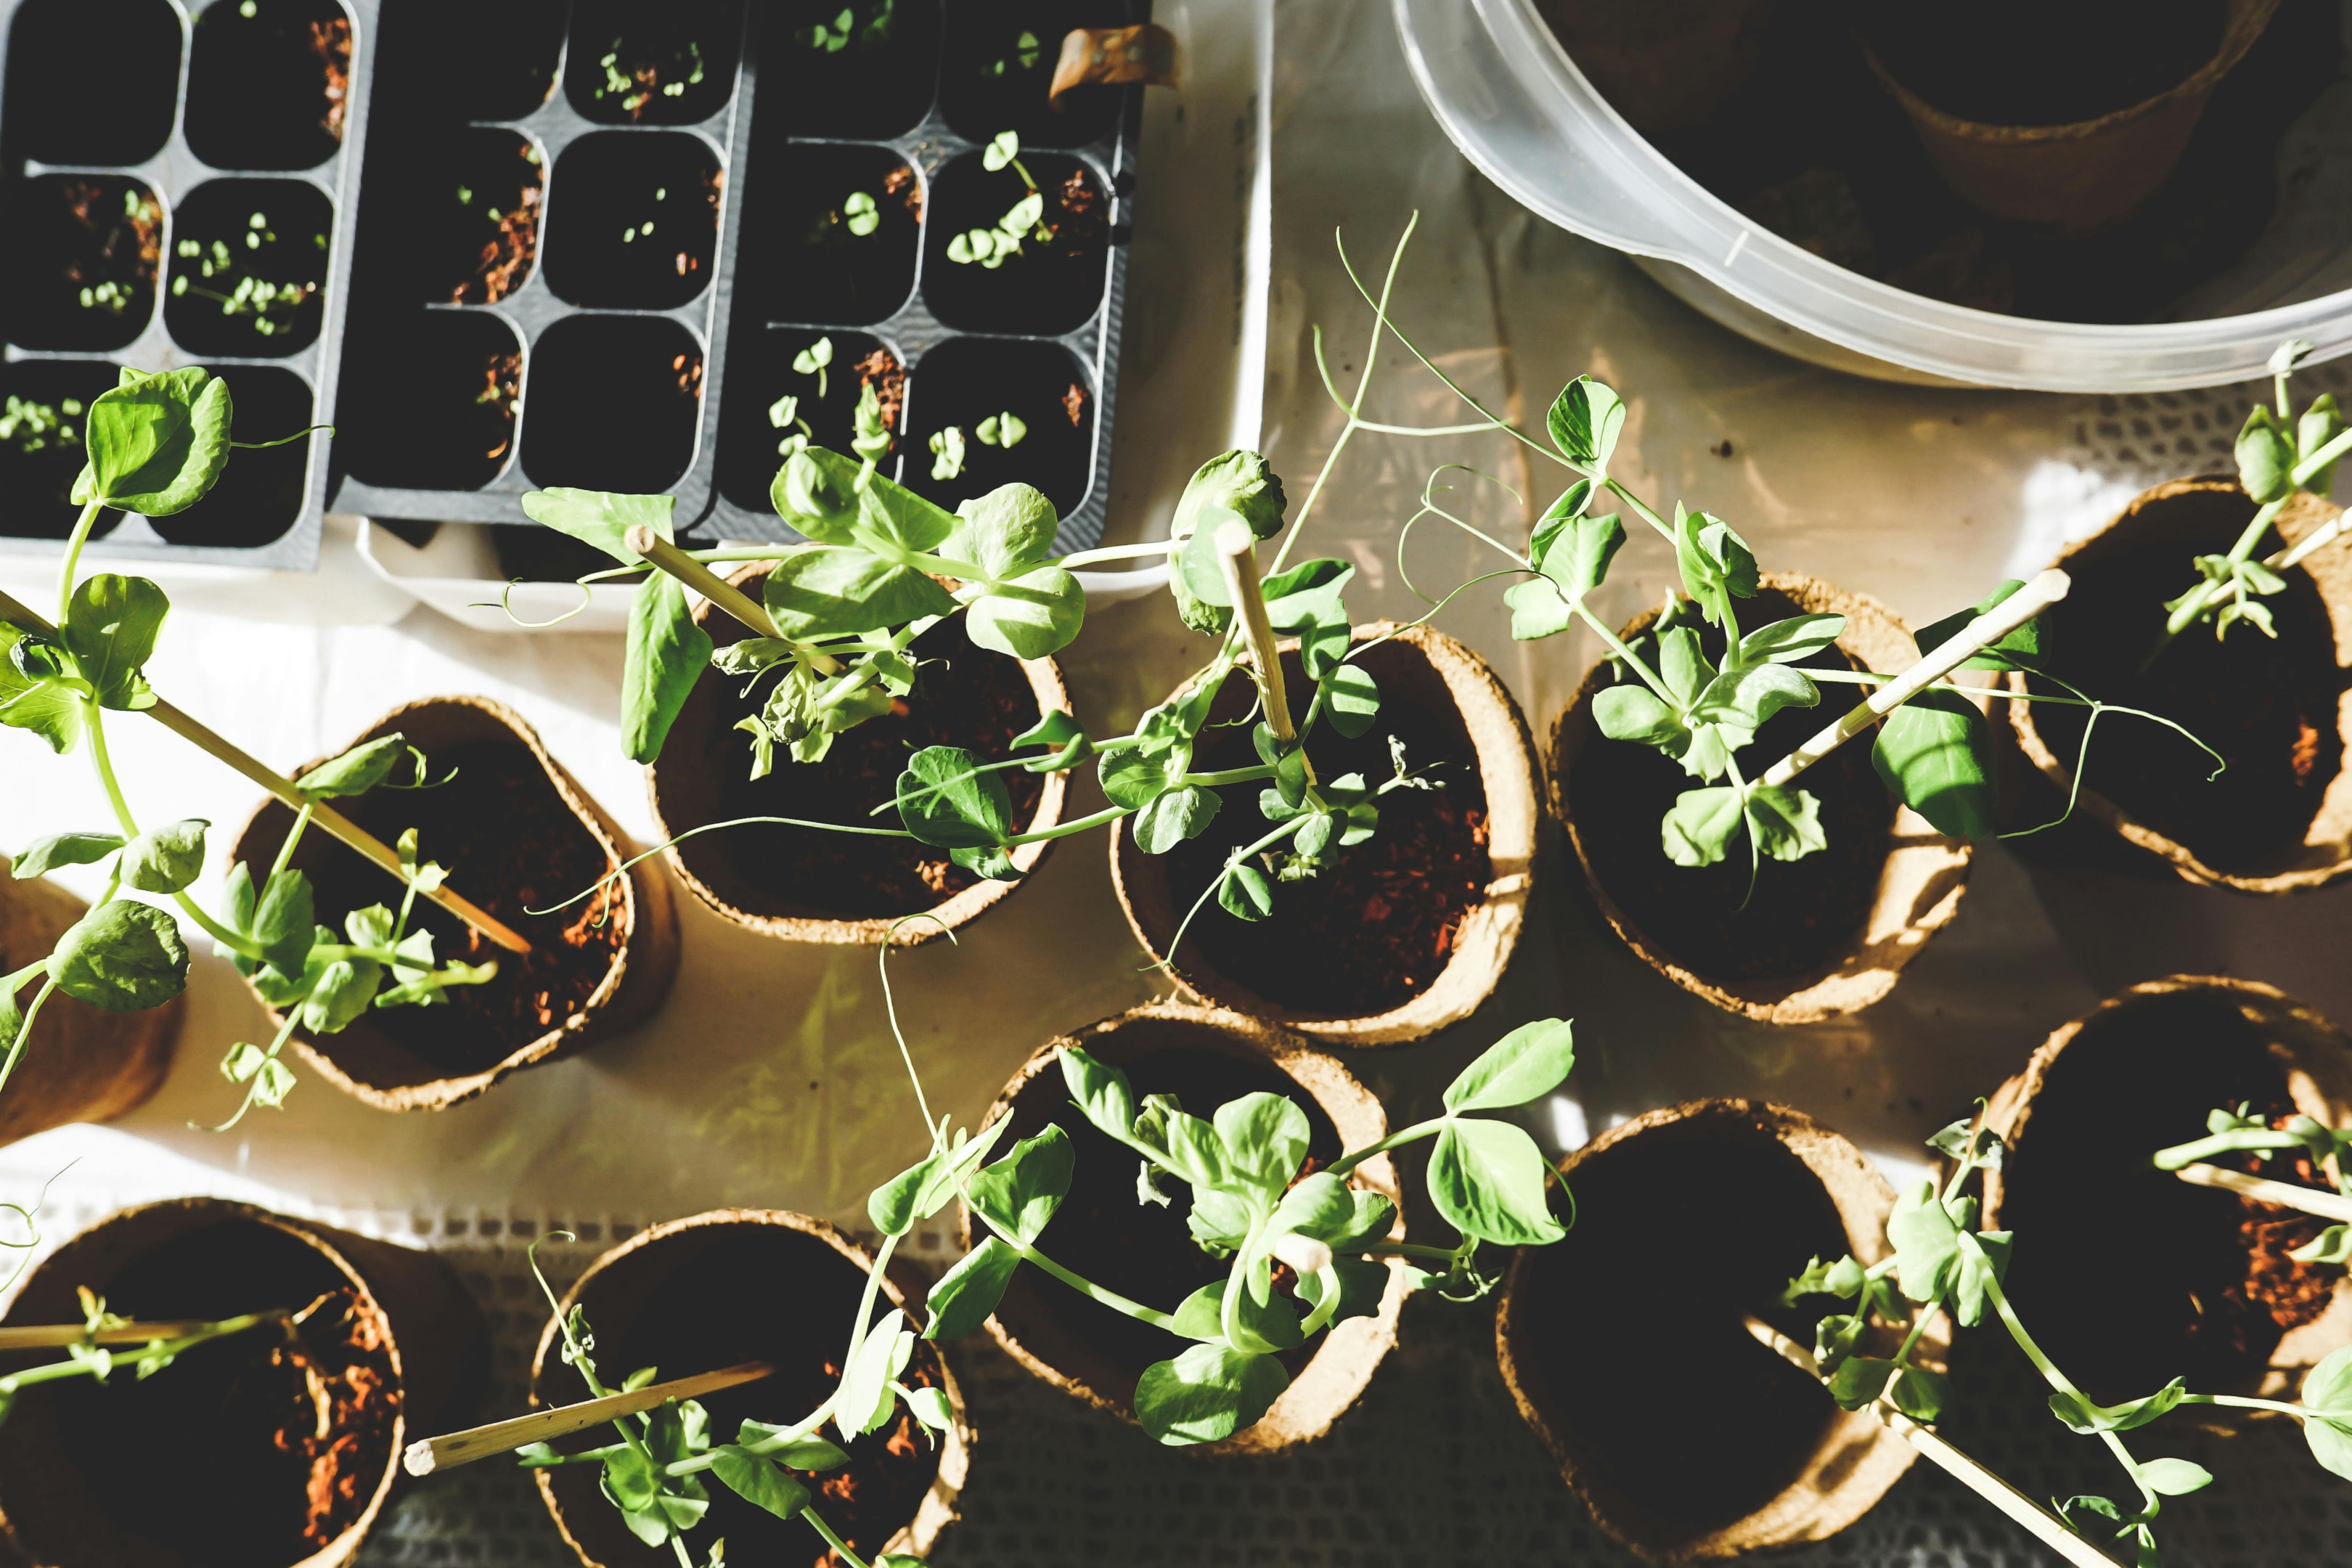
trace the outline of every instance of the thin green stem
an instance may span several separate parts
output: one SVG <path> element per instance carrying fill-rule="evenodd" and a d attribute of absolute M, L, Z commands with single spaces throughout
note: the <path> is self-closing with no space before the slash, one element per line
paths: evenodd
<path fill-rule="evenodd" d="M 1444 1129 L 1450 1118 L 1440 1116 L 1409 1126 L 1360 1150 L 1345 1153 L 1328 1169 L 1334 1177 L 1344 1178 L 1367 1160 L 1391 1150 L 1435 1134 Z M 1450 1251 L 1443 1256 L 1453 1256 Z"/>
<path fill-rule="evenodd" d="M 999 1227 L 975 1205 L 971 1211 L 987 1224 L 989 1230 L 1020 1257 L 1075 1289 L 1098 1302 L 1146 1324 L 1173 1332 L 1173 1315 L 1157 1311 L 1106 1288 L 1095 1284 L 1047 1258 L 1033 1245 Z"/>
<path fill-rule="evenodd" d="M 2179 1402 L 2182 1405 L 2207 1405 L 2272 1411 L 2306 1420 L 2317 1418 L 2308 1408 L 2301 1405 L 2255 1397 L 2221 1394 L 2184 1394 Z"/>
<path fill-rule="evenodd" d="M 2267 1128 L 2231 1131 L 2161 1150 L 2151 1157 L 2151 1163 L 2159 1171 L 2178 1171 L 2188 1165 L 2210 1160 L 2215 1155 L 2241 1152 L 2288 1150 L 2302 1147 L 2302 1140 L 2288 1132 Z"/>
<path fill-rule="evenodd" d="M 1002 842 L 1006 847 L 1068 837 L 1101 826 L 1106 826 L 1129 814 L 1127 808 L 1112 806 L 1087 816 L 1061 824 L 1052 828 L 1009 837 Z"/>
<path fill-rule="evenodd" d="M 1072 570 L 1112 561 L 1164 557 L 1181 547 L 1183 541 L 1163 540 L 1125 545 L 1107 546 L 1074 552 L 1066 556 L 1051 559 L 1039 564 Z"/>
<path fill-rule="evenodd" d="M 1226 770 L 1185 773 L 1179 782 L 1180 786 L 1213 787 L 1266 780 L 1276 776 L 1276 769 L 1264 763 L 1251 766 Z"/>
<path fill-rule="evenodd" d="M 272 880 L 287 870 L 301 837 L 311 820 L 314 808 L 313 803 L 306 799 L 282 843 L 270 874 Z"/>
<path fill-rule="evenodd" d="M 34 978 L 46 973 L 47 969 L 47 959 L 44 958 L 9 974 L 0 977 L 0 998 L 12 997 L 16 991 Z"/>
<path fill-rule="evenodd" d="M 49 995 L 57 989 L 56 979 L 52 976 L 46 978 L 29 1007 L 24 1011 L 14 1038 L 10 1042 L 5 1060 L 0 1062 L 0 1090 L 4 1089 L 32 1037 L 34 1024 Z M 12 984 L 8 988 L 8 994 L 12 998 L 15 987 Z"/>
<path fill-rule="evenodd" d="M 1378 1242 L 1364 1246 L 1360 1249 L 1365 1256 L 1412 1258 L 1451 1263 L 1459 1257 L 1460 1249 L 1439 1247 L 1417 1244 Z"/>
<path fill-rule="evenodd" d="M 125 839 L 133 841 L 141 833 L 112 765 L 105 733 L 103 710 L 94 697 L 82 698 L 84 723 L 93 766 Z M 220 923 L 183 889 L 171 895 L 176 906 L 217 943 L 257 963 L 267 958 L 259 945 Z"/>
<path fill-rule="evenodd" d="M 69 616 L 79 556 L 100 514 L 104 509 L 103 501 L 93 500 L 85 505 L 68 541 L 59 569 L 57 625 L 61 633 Z"/>
<path fill-rule="evenodd" d="M 884 1237 L 867 1274 L 848 1346 L 842 1363 L 845 1379 L 854 1365 L 868 1330 L 870 1316 L 877 1299 L 883 1270 L 895 1249 L 898 1238 L 896 1235 Z"/>
<path fill-rule="evenodd" d="M 1604 481 L 1605 487 L 1631 507 L 1670 543 L 1677 543 L 1672 524 L 1613 476 Z"/>
<path fill-rule="evenodd" d="M 823 1520 L 814 1508 L 803 1509 L 801 1517 L 806 1519 L 831 1548 L 850 1568 L 869 1568 Z"/>
<path fill-rule="evenodd" d="M 285 1321 L 290 1314 L 279 1310 L 241 1315 L 205 1325 L 176 1339 L 157 1342 L 158 1349 L 118 1355 L 115 1360 L 136 1362 L 150 1353 L 172 1358 L 211 1341 L 241 1332 L 268 1322 Z M 12 1394 L 28 1386 L 79 1375 L 98 1376 L 101 1366 L 110 1364 L 94 1360 L 75 1359 L 46 1363 L 0 1378 L 0 1393 Z"/>

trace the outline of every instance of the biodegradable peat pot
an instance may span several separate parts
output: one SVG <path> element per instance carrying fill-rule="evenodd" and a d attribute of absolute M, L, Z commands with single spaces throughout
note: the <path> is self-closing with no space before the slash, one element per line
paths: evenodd
<path fill-rule="evenodd" d="M 2132 987 L 2054 1033 L 1990 1100 L 1984 1120 L 2010 1143 L 2002 1169 L 1987 1174 L 1984 1226 L 2019 1233 L 2008 1289 L 2039 1343 L 2101 1403 L 2146 1395 L 2179 1375 L 2195 1391 L 2272 1394 L 2299 1382 L 2299 1373 L 2352 1340 L 2352 1296 L 2341 1267 L 2297 1264 L 2283 1255 L 2315 1237 L 2326 1221 L 2185 1182 L 2147 1163 L 2157 1150 L 2204 1137 L 2209 1112 L 2246 1103 L 2274 1116 L 2302 1111 L 2333 1128 L 2352 1123 L 2352 1041 L 2308 1006 L 2269 986 L 2220 977 L 2174 976 Z M 2221 1163 L 2284 1181 L 2297 1181 L 2295 1164 L 2282 1154 L 2264 1166 L 2242 1159 Z M 2115 1268 L 2118 1258 L 2134 1260 L 2127 1310 Z"/>
<path fill-rule="evenodd" d="M 349 1294 L 313 1311 L 291 1344 L 284 1331 L 261 1326 L 194 1348 L 148 1381 L 121 1367 L 105 1385 L 77 1378 L 26 1389 L 0 1431 L 0 1529 L 20 1562 L 47 1568 L 333 1568 L 352 1559 L 393 1489 L 407 1437 L 451 1426 L 458 1396 L 478 1388 L 488 1365 L 481 1316 L 445 1264 L 432 1255 L 220 1200 L 191 1197 L 121 1211 L 79 1234 L 30 1272 L 1 1321 L 15 1326 L 80 1321 L 78 1285 L 104 1296 L 110 1310 L 138 1319 L 217 1319 L 274 1308 L 299 1311 L 331 1291 Z M 124 1450 L 126 1434 L 169 1434 L 168 1463 L 140 1463 Z M 47 1350 L 2 1358 L 10 1372 L 62 1357 Z"/>
<path fill-rule="evenodd" d="M 1081 1276 L 1158 1310 L 1171 1310 L 1199 1287 L 1226 1277 L 1228 1265 L 1200 1250 L 1187 1228 L 1190 1190 L 1170 1182 L 1167 1206 L 1143 1205 L 1137 1199 L 1135 1154 L 1093 1127 L 1070 1099 L 1057 1057 L 1063 1046 L 1076 1046 L 1127 1073 L 1138 1095 L 1174 1093 L 1187 1110 L 1206 1119 L 1225 1102 L 1257 1090 L 1281 1094 L 1306 1110 L 1312 1131 L 1308 1161 L 1316 1169 L 1387 1135 L 1381 1102 L 1339 1062 L 1292 1035 L 1236 1013 L 1162 1001 L 1104 1020 L 1040 1048 L 1012 1079 L 990 1110 L 988 1122 L 1011 1118 L 1010 1138 L 1026 1138 L 1057 1122 L 1076 1145 L 1076 1178 L 1039 1243 L 1045 1255 Z M 999 1344 L 1030 1371 L 1095 1408 L 1132 1422 L 1131 1393 L 1146 1367 L 1179 1354 L 1187 1342 L 1108 1309 L 1031 1267 L 1017 1270 L 987 1327 Z M 1291 1384 L 1255 1426 L 1192 1451 L 1268 1457 L 1319 1438 L 1360 1398 L 1394 1341 L 1406 1280 L 1396 1262 L 1378 1315 L 1342 1321 L 1304 1350 L 1282 1354 Z M 1383 1153 L 1357 1167 L 1352 1184 L 1400 1199 L 1393 1164 Z M 965 1209 L 961 1224 L 967 1247 L 988 1234 Z M 1402 1208 L 1391 1239 L 1404 1235 Z"/>
<path fill-rule="evenodd" d="M 671 728 L 659 759 L 646 770 L 651 807 L 665 841 L 710 823 L 763 815 L 895 828 L 897 816 L 868 814 L 892 798 L 907 756 L 927 744 L 960 745 L 991 760 L 1009 756 L 1011 742 L 1046 711 L 1071 706 L 1059 670 L 1051 659 L 1018 660 L 971 646 L 960 626 L 943 624 L 917 640 L 909 652 L 924 660 L 912 698 L 838 736 L 822 763 L 799 764 L 780 752 L 767 779 L 751 780 L 749 740 L 734 724 L 760 710 L 772 682 L 762 679 L 747 697 L 743 679 L 706 668 Z M 907 841 L 770 825 L 708 831 L 666 848 L 663 855 L 684 885 L 709 909 L 751 931 L 793 942 L 914 945 L 972 921 L 1020 885 L 976 879 L 950 862 L 947 851 Z M 1060 822 L 1067 775 L 1003 773 L 1020 832 L 1040 832 Z M 722 647 L 752 635 L 730 616 L 706 602 L 695 618 Z M 1035 869 L 1051 845 L 1041 840 L 1013 848 L 1011 858 L 1024 873 Z M 728 579 L 757 600 L 767 571 L 755 563 Z M 893 921 L 919 912 L 933 918 L 906 925 L 891 937 Z"/>
<path fill-rule="evenodd" d="M 1424 626 L 1400 631 L 1385 620 L 1354 629 L 1357 645 L 1387 639 L 1353 660 L 1376 679 L 1382 700 L 1374 727 L 1353 741 L 1320 726 L 1308 747 L 1320 778 L 1360 773 L 1373 785 L 1392 776 L 1390 739 L 1402 740 L 1408 766 L 1443 783 L 1442 789 L 1397 791 L 1379 798 L 1380 827 L 1370 842 L 1340 851 L 1337 868 L 1277 888 L 1271 918 L 1247 923 L 1212 905 L 1193 920 L 1170 973 L 1193 996 L 1338 1046 L 1375 1046 L 1413 1041 L 1467 1016 L 1494 991 L 1516 948 L 1535 873 L 1538 813 L 1534 755 L 1526 721 L 1490 666 L 1465 646 Z M 1185 913 L 1223 868 L 1227 854 L 1267 831 L 1256 805 L 1263 784 L 1222 786 L 1220 812 L 1206 832 L 1162 856 L 1143 854 L 1123 823 L 1113 826 L 1110 847 L 1115 890 L 1140 944 L 1164 962 Z M 1256 698 L 1252 681 L 1237 673 L 1222 689 L 1194 755 L 1196 773 L 1255 765 L 1249 729 L 1236 724 Z M 1286 693 L 1300 717 L 1314 695 L 1293 643 L 1282 645 Z"/>
<path fill-rule="evenodd" d="M 1538 0 L 1538 9 L 1578 68 L 1625 119 L 1645 136 L 1688 129 L 1704 121 L 1752 76 L 1777 0 L 1647 0 L 1633 5 L 1620 0 Z"/>
<path fill-rule="evenodd" d="M 2275 639 L 2248 625 L 2218 640 L 2210 624 L 2189 627 L 2143 675 L 2139 667 L 2164 630 L 2166 604 L 2196 582 L 2195 554 L 2225 552 L 2257 510 L 2231 479 L 2177 479 L 2140 495 L 2102 530 L 2058 558 L 2074 582 L 2068 598 L 2044 613 L 2053 672 L 2093 697 L 2159 713 L 2187 728 L 2229 760 L 2219 779 L 2203 751 L 2169 731 L 2124 714 L 2101 721 L 2077 809 L 2192 881 L 2258 895 L 2323 887 L 2352 870 L 2352 549 L 2330 544 L 2286 573 L 2287 589 L 2264 600 L 2275 618 Z M 2011 702 L 2011 721 L 2025 756 L 2063 791 L 2072 789 L 2084 729 L 2083 709 L 2047 703 Z M 2341 509 L 2306 494 L 2278 518 L 2278 533 L 2292 542 L 2335 519 Z M 2012 689 L 2028 689 L 2026 676 L 2010 675 Z"/>
<path fill-rule="evenodd" d="M 1962 198 L 1997 218 L 2056 225 L 2063 234 L 2085 234 L 2129 213 L 2165 183 L 2184 153 L 2218 82 L 2242 60 L 2273 19 L 2280 0 L 2194 0 L 2169 7 L 2169 16 L 2116 17 L 2119 27 L 2149 29 L 2219 16 L 2211 48 L 2161 90 L 2108 112 L 2060 123 L 1984 123 L 1932 104 L 1903 79 L 1918 69 L 1958 71 L 1954 51 L 1927 43 L 1891 68 L 1877 47 L 1865 47 L 1865 58 L 1881 83 L 1900 103 L 1941 178 Z M 2047 13 L 2020 5 L 2017 26 L 1974 16 L 1958 7 L 1940 6 L 1929 13 L 1957 25 L 2025 33 L 2050 23 Z M 1916 0 L 1894 0 L 1893 9 L 1910 16 Z M 2010 38 L 2010 49 L 2034 47 L 2031 36 Z M 1940 96 L 1945 89 L 1919 81 L 1927 91 Z"/>
<path fill-rule="evenodd" d="M 1813 1257 L 1875 1262 L 1887 1254 L 1882 1226 L 1895 1194 L 1853 1144 L 1791 1109 L 1745 1100 L 1706 1100 L 1652 1111 L 1607 1131 L 1561 1163 L 1561 1177 L 1578 1200 L 1578 1221 L 1560 1244 L 1519 1250 L 1505 1282 L 1496 1329 L 1501 1371 L 1517 1404 L 1602 1529 L 1646 1558 L 1669 1563 L 1712 1560 L 1826 1538 L 1866 1513 L 1912 1463 L 1914 1450 L 1869 1414 L 1840 1412 L 1818 1382 L 1751 1337 L 1742 1319 L 1752 1312 L 1804 1344 L 1820 1315 L 1846 1309 L 1823 1296 L 1784 1310 L 1780 1293 Z M 1647 1283 L 1688 1271 L 1700 1233 L 1709 1251 L 1700 1286 L 1660 1291 Z M 1929 1362 L 1944 1349 L 1940 1329 L 1922 1339 Z"/>
<path fill-rule="evenodd" d="M 573 1285 L 541 1335 L 530 1370 L 532 1405 L 566 1405 L 589 1396 L 577 1373 L 561 1362 L 560 1319 L 582 1305 L 597 1340 L 595 1357 L 608 1379 L 647 1365 L 667 1380 L 763 1359 L 779 1368 L 771 1377 L 701 1396 L 715 1440 L 728 1440 L 746 1417 L 779 1424 L 799 1419 L 824 1401 L 840 1380 L 839 1360 L 874 1261 L 866 1252 L 826 1222 L 783 1211 L 723 1208 L 655 1226 L 602 1255 Z M 851 1464 L 808 1479 L 817 1509 L 862 1559 L 871 1563 L 883 1552 L 926 1556 L 956 1514 L 972 1439 L 957 1381 L 935 1346 L 919 1340 L 900 1382 L 946 1389 L 955 1426 L 932 1447 L 902 1405 L 888 1428 L 846 1443 Z M 583 1466 L 533 1471 L 541 1494 L 564 1539 L 589 1568 L 659 1568 L 676 1562 L 672 1551 L 641 1543 L 601 1491 L 598 1469 Z M 803 1521 L 776 1518 L 710 1479 L 711 1508 L 693 1537 L 698 1557 L 723 1537 L 730 1563 L 830 1561 Z M 885 1270 L 875 1314 L 908 1307 L 921 1289 Z M 558 1441 L 570 1452 L 609 1440 L 602 1427 Z"/>
<path fill-rule="evenodd" d="M 1547 756 L 1550 808 L 1566 827 L 1601 912 L 1637 954 L 1675 984 L 1728 1011 L 1774 1024 L 1811 1023 L 1856 1011 L 1883 999 L 1920 947 L 1955 916 L 1970 865 L 1969 845 L 1944 837 L 1889 794 L 1872 765 L 1868 736 L 1857 736 L 1796 781 L 1819 799 L 1829 847 L 1791 863 L 1765 859 L 1745 907 L 1751 870 L 1743 855 L 1699 869 L 1674 865 L 1661 847 L 1659 822 L 1680 793 L 1699 784 L 1657 751 L 1602 736 L 1591 714 L 1592 700 L 1615 679 L 1607 661 L 1596 665 L 1552 731 Z M 1799 613 L 1837 613 L 1848 618 L 1836 647 L 1799 665 L 1895 672 L 1918 659 L 1905 625 L 1879 601 L 1801 576 L 1765 574 L 1758 597 L 1743 603 L 1742 618 L 1756 625 Z M 1860 697 L 1862 687 L 1822 682 L 1818 707 L 1784 710 L 1765 723 L 1749 752 L 1758 770 L 1777 761 Z M 1649 611 L 1622 630 L 1627 641 L 1646 634 L 1656 614 Z M 1720 632 L 1700 628 L 1709 658 L 1721 658 Z"/>
<path fill-rule="evenodd" d="M 45 1003 L 0 1100 L 0 1143 L 70 1123 L 105 1121 L 126 1113 L 149 1099 L 166 1077 L 185 1011 L 180 995 L 158 1007 L 134 1012 L 109 1012 L 58 993 Z M 52 952 L 59 937 L 86 913 L 88 905 L 46 879 L 15 880 L 8 859 L 0 856 L 0 973 L 12 973 Z"/>
<path fill-rule="evenodd" d="M 298 1029 L 293 1043 L 320 1075 L 371 1105 L 388 1110 L 440 1110 L 478 1094 L 513 1070 L 563 1058 L 645 1019 L 662 1003 L 676 974 L 678 936 L 673 894 L 648 861 L 585 901 L 542 916 L 527 914 L 583 893 L 633 854 L 623 833 L 551 755 L 520 715 L 489 699 L 451 696 L 402 705 L 354 740 L 352 746 L 397 731 L 427 757 L 430 777 L 450 781 L 418 792 L 382 790 L 334 805 L 388 844 L 411 826 L 419 827 L 421 858 L 447 866 L 452 886 L 533 942 L 531 954 L 513 955 L 420 897 L 411 924 L 433 931 L 437 959 L 498 963 L 492 982 L 450 989 L 448 1005 L 372 1009 L 340 1033 L 316 1039 Z M 379 903 L 398 909 L 401 882 L 314 826 L 307 829 L 291 863 L 313 882 L 318 922 L 340 931 L 346 911 Z M 265 876 L 293 822 L 293 812 L 274 798 L 262 804 L 238 836 L 234 855 Z"/>

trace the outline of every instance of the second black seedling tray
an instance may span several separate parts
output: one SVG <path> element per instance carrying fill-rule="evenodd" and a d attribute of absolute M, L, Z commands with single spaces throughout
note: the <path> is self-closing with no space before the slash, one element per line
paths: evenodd
<path fill-rule="evenodd" d="M 1061 510 L 1065 549 L 1098 540 L 1103 521 L 1125 264 L 1124 206 L 1132 181 L 1141 89 L 1081 89 L 1057 111 L 1045 95 L 1061 38 L 1072 26 L 1119 26 L 1146 19 L 1147 1 L 730 0 L 385 0 L 346 359 L 341 509 L 383 518 L 516 521 L 523 491 L 557 485 L 677 495 L 678 524 L 725 539 L 790 540 L 766 499 L 786 435 L 773 411 L 789 396 L 821 444 L 848 449 L 861 384 L 874 382 L 898 442 L 884 470 L 948 506 L 1013 479 L 1038 484 Z M 994 225 L 1026 190 L 1015 171 L 982 168 L 982 145 L 1009 128 L 1055 211 L 1066 181 L 1081 193 L 1076 256 L 1034 242 L 993 270 L 946 258 L 954 233 Z M 951 424 L 968 437 L 963 474 L 935 482 L 930 437 Z M 1011 412 L 1028 433 L 1012 448 L 976 440 L 980 423 Z M 822 380 L 793 364 L 823 339 L 832 346 Z"/>

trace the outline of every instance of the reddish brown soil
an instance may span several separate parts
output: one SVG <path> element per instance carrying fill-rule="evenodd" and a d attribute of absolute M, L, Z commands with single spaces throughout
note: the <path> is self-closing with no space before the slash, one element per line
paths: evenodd
<path fill-rule="evenodd" d="M 310 23 L 310 47 L 321 61 L 323 76 L 322 91 L 327 106 L 320 123 L 321 128 L 339 142 L 342 139 L 348 103 L 352 44 L 349 20 L 341 18 Z"/>
<path fill-rule="evenodd" d="M 905 371 L 903 365 L 887 348 L 877 348 L 857 361 L 854 367 L 861 388 L 869 384 L 875 386 L 881 421 L 885 429 L 894 433 L 898 430 L 905 400 Z"/>
<path fill-rule="evenodd" d="M 520 286 L 534 264 L 538 239 L 537 226 L 541 188 L 534 183 L 521 186 L 517 204 L 502 212 L 495 237 L 484 244 L 473 277 L 458 283 L 449 296 L 453 303 L 494 303 L 506 298 Z"/>
<path fill-rule="evenodd" d="M 903 164 L 888 173 L 883 183 L 884 195 L 899 198 L 908 214 L 919 221 L 922 214 L 922 194 L 920 184 L 910 167 Z"/>
<path fill-rule="evenodd" d="M 2326 1227 L 2326 1221 L 2286 1206 L 2242 1197 L 2236 1240 L 2245 1258 L 2244 1279 L 2227 1289 L 2228 1309 L 2209 1321 L 2234 1326 L 2266 1314 L 2271 1324 L 2283 1332 L 2315 1321 L 2326 1310 L 2343 1268 L 2299 1262 L 2287 1255 L 2311 1241 Z M 2249 1152 L 2223 1163 L 2246 1173 L 2333 1194 L 2335 1187 L 2305 1155 L 2275 1154 L 2267 1165 Z M 2290 1103 L 2275 1102 L 2264 1108 L 2273 1126 L 2284 1126 L 2295 1113 Z M 2253 1348 L 2242 1329 L 2232 1336 L 2231 1351 L 2245 1355 Z"/>
<path fill-rule="evenodd" d="M 111 281 L 136 289 L 152 289 L 159 270 L 163 221 L 161 207 L 152 195 L 130 211 L 116 189 L 85 181 L 73 181 L 64 186 L 65 202 L 78 226 L 89 237 L 67 260 L 62 270 L 68 281 L 84 288 Z"/>

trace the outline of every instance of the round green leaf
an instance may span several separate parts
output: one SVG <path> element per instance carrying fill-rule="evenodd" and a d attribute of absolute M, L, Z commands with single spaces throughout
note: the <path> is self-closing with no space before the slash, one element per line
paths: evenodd
<path fill-rule="evenodd" d="M 997 847 L 1011 834 L 1012 810 L 1008 790 L 997 773 L 978 772 L 982 760 L 962 748 L 934 746 L 914 752 L 896 785 L 896 801 L 904 826 L 923 843 L 948 848 Z"/>
<path fill-rule="evenodd" d="M 124 510 L 162 517 L 186 510 L 211 489 L 227 458 L 233 407 L 227 385 L 199 367 L 152 374 L 124 367 L 120 384 L 93 399 L 85 415 L 84 430 L 89 459 L 71 493 L 77 505 L 95 499 Z"/>
<path fill-rule="evenodd" d="M 1526 1024 L 1506 1035 L 1464 1069 L 1444 1093 L 1444 1105 L 1451 1112 L 1504 1109 L 1527 1103 L 1550 1093 L 1567 1078 L 1574 1064 L 1572 1026 L 1568 1020 L 1548 1019 Z"/>
<path fill-rule="evenodd" d="M 1437 1138 L 1426 1173 L 1433 1200 L 1442 1214 L 1464 1235 L 1508 1246 L 1542 1245 L 1561 1239 L 1566 1231 L 1550 1214 L 1546 1189 L 1549 1167 L 1528 1132 L 1510 1123 L 1487 1120 L 1449 1121 Z"/>
<path fill-rule="evenodd" d="M 184 990 L 190 958 L 173 917 L 149 904 L 117 899 L 95 908 L 64 933 L 49 960 L 49 972 L 61 992 L 107 1011 L 140 1011 L 166 1002 Z"/>
<path fill-rule="evenodd" d="M 1206 1343 L 1192 1346 L 1174 1359 L 1150 1366 L 1138 1383 L 1133 1400 L 1137 1420 L 1150 1436 L 1166 1446 L 1184 1446 L 1218 1441 L 1258 1422 L 1288 1385 L 1289 1376 L 1273 1356 L 1245 1353 L 1223 1344 Z"/>

